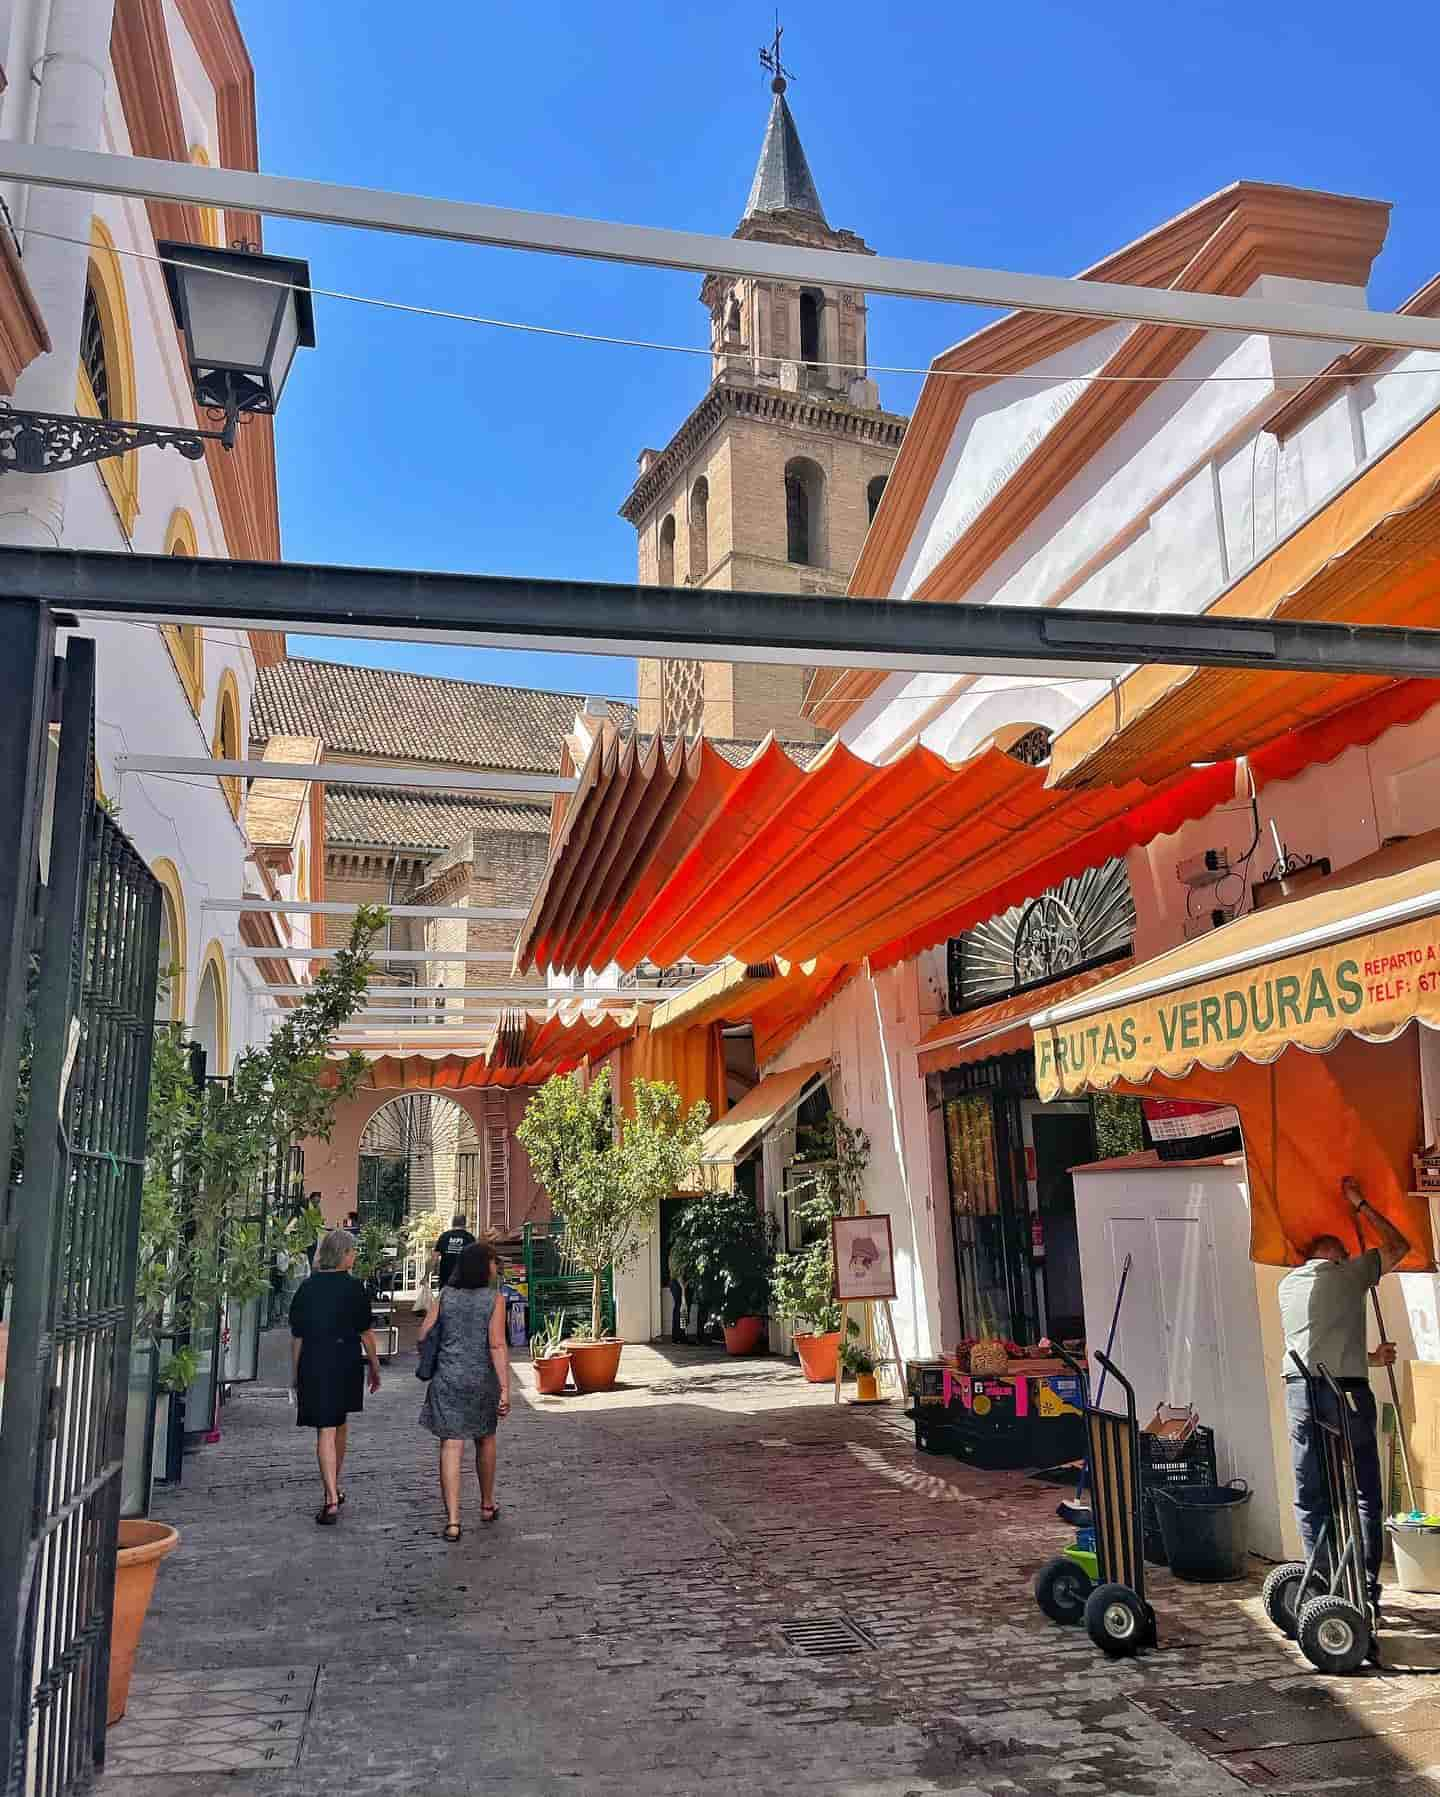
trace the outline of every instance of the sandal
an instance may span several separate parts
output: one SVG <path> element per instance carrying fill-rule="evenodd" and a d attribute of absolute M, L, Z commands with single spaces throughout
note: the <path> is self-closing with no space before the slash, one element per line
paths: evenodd
<path fill-rule="evenodd" d="M 494 1523 L 498 1518 L 500 1511 L 500 1506 L 496 1504 L 491 1506 L 481 1506 L 481 1522 L 487 1525 Z"/>
<path fill-rule="evenodd" d="M 460 1523 L 447 1523 L 443 1532 L 443 1539 L 450 1543 L 458 1542 L 462 1535 L 462 1529 Z"/>
<path fill-rule="evenodd" d="M 337 1524 L 339 1519 L 339 1505 L 326 1502 L 316 1514 L 315 1520 L 318 1525 L 325 1526 L 333 1526 Z"/>

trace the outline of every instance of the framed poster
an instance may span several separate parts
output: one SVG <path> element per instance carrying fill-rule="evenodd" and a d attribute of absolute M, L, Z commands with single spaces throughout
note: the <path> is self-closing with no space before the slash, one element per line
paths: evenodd
<path fill-rule="evenodd" d="M 896 1292 L 890 1219 L 884 1215 L 835 1218 L 832 1223 L 836 1297 L 841 1302 L 894 1299 Z"/>

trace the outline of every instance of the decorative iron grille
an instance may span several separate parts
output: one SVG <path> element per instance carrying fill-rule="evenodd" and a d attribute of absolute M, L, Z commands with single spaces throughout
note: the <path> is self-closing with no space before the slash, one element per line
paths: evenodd
<path fill-rule="evenodd" d="M 1124 861 L 1113 859 L 1043 893 L 1034 900 L 993 917 L 947 945 L 949 1009 L 953 1015 L 1125 954 L 1134 940 L 1135 909 Z"/>

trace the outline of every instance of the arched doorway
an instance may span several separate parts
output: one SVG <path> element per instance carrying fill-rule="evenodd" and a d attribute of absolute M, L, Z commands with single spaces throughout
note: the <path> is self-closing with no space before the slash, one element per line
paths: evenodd
<path fill-rule="evenodd" d="M 359 1220 L 397 1228 L 406 1218 L 423 1212 L 436 1212 L 446 1219 L 462 1210 L 472 1221 L 478 1217 L 481 1176 L 481 1144 L 474 1121 L 457 1101 L 441 1093 L 419 1092 L 399 1096 L 377 1109 L 361 1134 L 356 1189 Z"/>

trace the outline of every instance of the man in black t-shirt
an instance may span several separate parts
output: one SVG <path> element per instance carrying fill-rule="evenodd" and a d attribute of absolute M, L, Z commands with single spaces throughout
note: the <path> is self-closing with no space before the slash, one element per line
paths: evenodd
<path fill-rule="evenodd" d="M 438 1237 L 432 1259 L 432 1267 L 438 1263 L 438 1279 L 441 1289 L 448 1285 L 462 1252 L 477 1239 L 466 1227 L 466 1217 L 463 1211 L 455 1213 L 451 1228 Z"/>

